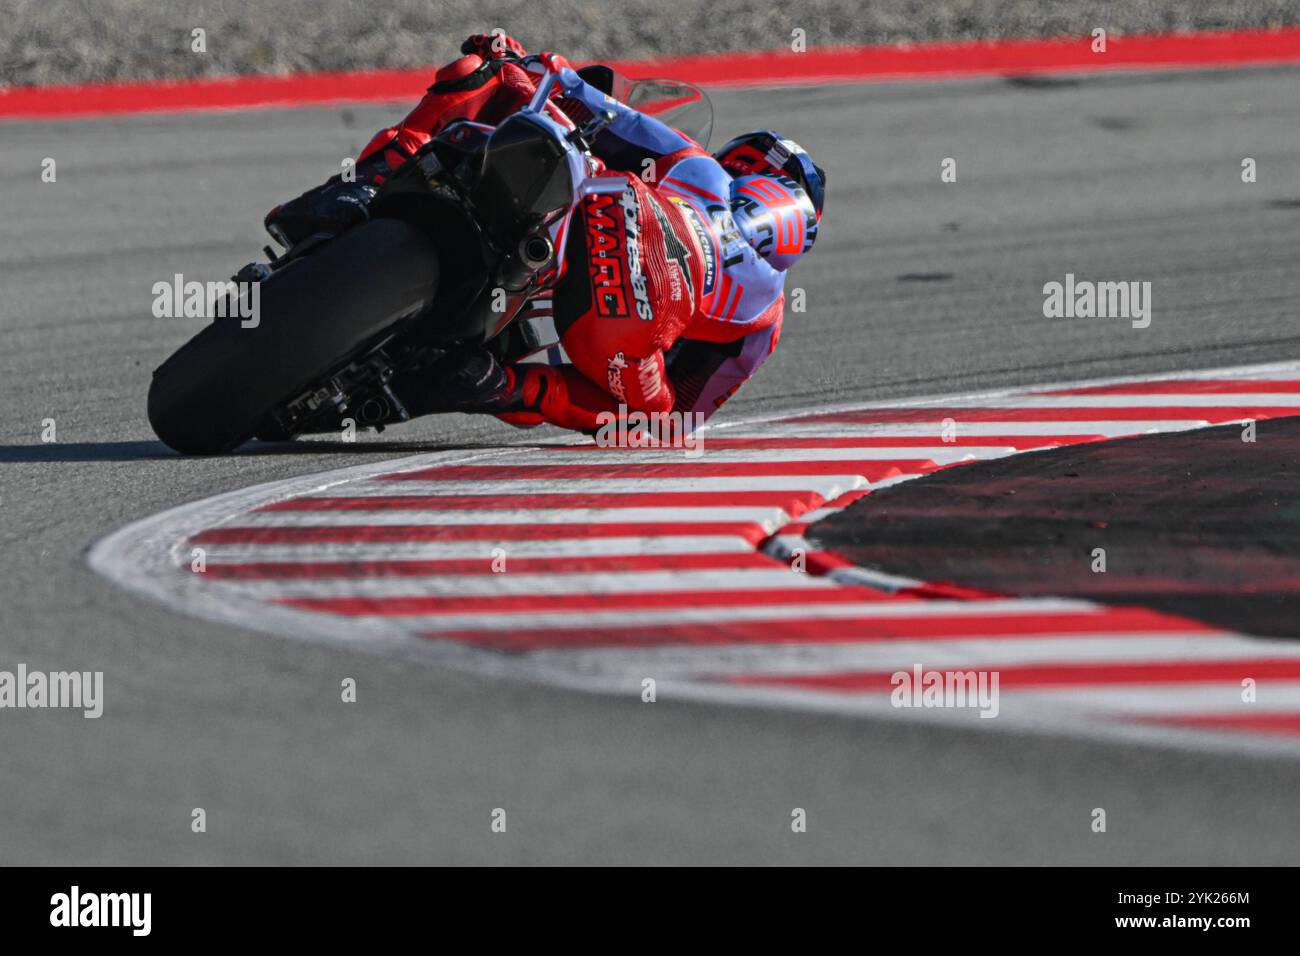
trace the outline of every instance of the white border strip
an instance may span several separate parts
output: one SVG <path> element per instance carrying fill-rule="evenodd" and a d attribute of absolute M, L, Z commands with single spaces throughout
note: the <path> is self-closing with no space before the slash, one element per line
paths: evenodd
<path fill-rule="evenodd" d="M 378 654 L 494 677 L 537 682 L 590 693 L 640 694 L 639 679 L 579 673 L 555 663 L 555 655 L 505 654 L 477 647 L 396 634 L 392 622 L 316 615 L 260 602 L 239 606 L 201 581 L 176 580 L 175 570 L 186 541 L 196 532 L 240 517 L 253 507 L 297 495 L 323 492 L 345 482 L 436 465 L 475 463 L 511 455 L 521 447 L 573 443 L 573 438 L 565 436 L 541 441 L 519 441 L 488 450 L 434 452 L 260 484 L 182 505 L 122 527 L 92 544 L 85 555 L 90 568 L 124 590 L 180 613 L 235 627 L 331 646 L 341 650 Z M 1113 722 L 1091 710 L 1056 700 L 1045 702 L 1029 697 L 1018 704 L 1015 720 L 1002 716 L 998 729 L 1090 739 L 1099 738 L 1224 753 L 1300 757 L 1300 746 L 1291 738 L 1134 723 L 1121 715 Z M 695 681 L 664 680 L 658 684 L 661 696 L 705 703 L 785 708 L 846 716 L 986 729 L 968 713 L 949 710 L 901 710 L 884 705 L 883 700 L 820 692 Z M 1115 377 L 946 395 L 929 395 L 898 400 L 796 409 L 710 426 L 706 429 L 721 432 L 798 417 L 878 408 L 942 404 L 1060 389 L 1193 378 L 1237 378 L 1300 374 L 1300 361 Z"/>

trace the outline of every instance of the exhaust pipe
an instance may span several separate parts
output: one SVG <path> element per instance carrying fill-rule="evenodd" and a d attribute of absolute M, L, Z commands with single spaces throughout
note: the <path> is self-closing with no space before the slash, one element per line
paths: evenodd
<path fill-rule="evenodd" d="M 521 261 L 532 271 L 538 271 L 552 260 L 554 252 L 553 244 L 548 236 L 535 234 L 524 238 L 519 245 L 518 253 Z"/>
<path fill-rule="evenodd" d="M 544 234 L 533 234 L 523 238 L 519 243 L 514 253 L 506 256 L 502 262 L 498 274 L 499 285 L 510 292 L 521 292 L 531 284 L 536 274 L 553 261 L 555 250 L 549 237 Z"/>

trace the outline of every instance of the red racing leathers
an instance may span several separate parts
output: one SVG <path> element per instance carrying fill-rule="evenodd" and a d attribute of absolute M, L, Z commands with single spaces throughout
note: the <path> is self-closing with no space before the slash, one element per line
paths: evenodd
<path fill-rule="evenodd" d="M 611 174 L 623 175 L 628 185 L 622 195 L 588 197 L 576 210 L 563 241 L 562 267 L 552 294 L 553 315 L 569 364 L 522 363 L 509 371 L 521 385 L 525 413 L 502 416 L 516 424 L 550 423 L 585 432 L 599 429 L 601 412 L 698 412 L 698 421 L 711 415 L 765 361 L 777 344 L 781 322 L 783 276 L 756 255 L 730 226 L 728 174 L 696 143 L 652 119 L 617 103 L 584 83 L 557 57 L 518 59 L 520 48 L 506 37 L 475 37 L 466 43 L 467 55 L 441 70 L 425 98 L 398 126 L 379 132 L 357 161 L 394 169 L 450 122 L 462 118 L 495 124 L 528 101 L 544 68 L 561 68 L 566 81 L 559 106 L 579 124 L 598 108 L 615 108 L 619 118 L 598 136 L 591 150 Z"/>

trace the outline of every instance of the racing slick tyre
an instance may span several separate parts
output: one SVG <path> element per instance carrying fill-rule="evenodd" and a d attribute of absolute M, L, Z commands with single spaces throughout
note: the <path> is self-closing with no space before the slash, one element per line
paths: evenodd
<path fill-rule="evenodd" d="M 288 263 L 261 283 L 255 324 L 244 325 L 237 313 L 211 323 L 155 370 L 148 397 L 148 417 L 156 435 L 169 446 L 182 454 L 220 454 L 254 437 L 271 411 L 346 364 L 353 356 L 426 307 L 436 293 L 439 259 L 433 239 L 417 227 L 399 220 L 380 218 L 351 229 L 313 254 Z"/>

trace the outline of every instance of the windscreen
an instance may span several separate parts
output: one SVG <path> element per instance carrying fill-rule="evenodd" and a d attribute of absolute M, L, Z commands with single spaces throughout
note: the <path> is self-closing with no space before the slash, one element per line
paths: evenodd
<path fill-rule="evenodd" d="M 710 100 L 700 88 L 686 82 L 666 79 L 643 79 L 632 82 L 625 101 L 628 105 L 680 131 L 707 149 L 713 125 L 713 110 Z"/>

